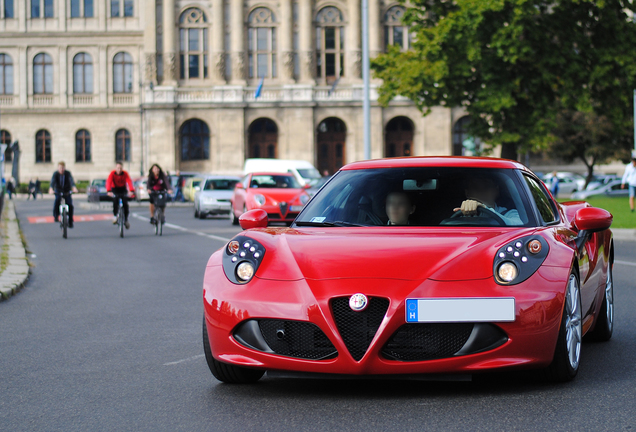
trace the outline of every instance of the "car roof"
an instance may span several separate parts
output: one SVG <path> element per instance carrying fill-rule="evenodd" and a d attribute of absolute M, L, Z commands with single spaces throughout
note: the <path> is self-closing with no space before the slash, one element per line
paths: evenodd
<path fill-rule="evenodd" d="M 253 176 L 263 175 L 280 176 L 284 176 L 293 177 L 293 174 L 289 173 L 273 172 L 251 172 L 253 173 L 248 173 L 251 174 Z"/>
<path fill-rule="evenodd" d="M 213 180 L 217 179 L 224 180 L 240 180 L 240 177 L 236 176 L 228 175 L 229 176 L 219 175 L 208 175 L 202 178 L 205 180 Z"/>
<path fill-rule="evenodd" d="M 450 167 L 504 169 L 520 169 L 528 172 L 532 172 L 522 164 L 511 160 L 496 158 L 474 157 L 446 156 L 425 156 L 423 157 L 414 157 L 390 158 L 353 162 L 342 167 L 341 170 L 355 170 L 384 168 L 417 167 Z"/>

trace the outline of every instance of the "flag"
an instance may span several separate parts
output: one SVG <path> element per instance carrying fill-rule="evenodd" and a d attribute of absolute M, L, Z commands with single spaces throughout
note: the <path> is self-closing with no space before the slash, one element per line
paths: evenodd
<path fill-rule="evenodd" d="M 262 77 L 255 93 L 255 99 L 259 98 L 261 95 L 263 85 L 264 81 L 264 76 L 263 79 Z"/>
<path fill-rule="evenodd" d="M 340 79 L 340 77 L 338 77 L 334 82 L 331 88 L 328 93 L 328 96 L 331 96 L 335 91 Z"/>

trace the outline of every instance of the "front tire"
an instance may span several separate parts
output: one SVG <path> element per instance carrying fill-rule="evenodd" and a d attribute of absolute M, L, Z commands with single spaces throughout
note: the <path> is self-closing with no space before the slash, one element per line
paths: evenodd
<path fill-rule="evenodd" d="M 194 208 L 194 218 L 199 218 L 199 212 L 195 203 Z"/>
<path fill-rule="evenodd" d="M 614 311 L 613 280 L 613 264 L 611 261 L 608 266 L 604 297 L 598 316 L 594 330 L 590 332 L 586 335 L 586 339 L 597 341 L 608 341 L 611 339 L 613 331 Z"/>
<path fill-rule="evenodd" d="M 566 292 L 562 318 L 553 360 L 546 370 L 546 374 L 548 379 L 555 382 L 565 382 L 573 380 L 578 372 L 580 364 L 580 358 L 582 342 L 582 318 L 580 294 L 580 285 L 578 275 L 574 270 L 570 275 Z"/>
<path fill-rule="evenodd" d="M 233 205 L 232 205 L 230 209 L 229 218 L 233 226 L 234 225 L 238 225 L 239 223 L 239 221 L 234 212 Z"/>
<path fill-rule="evenodd" d="M 212 355 L 204 316 L 203 323 L 203 344 L 206 361 L 211 372 L 217 380 L 227 383 L 235 384 L 244 383 L 253 383 L 259 380 L 264 375 L 265 371 L 263 370 L 244 368 L 217 361 Z"/>

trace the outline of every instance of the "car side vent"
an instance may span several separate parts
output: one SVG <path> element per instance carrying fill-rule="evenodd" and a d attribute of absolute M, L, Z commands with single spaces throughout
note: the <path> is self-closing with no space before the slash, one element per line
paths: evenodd
<path fill-rule="evenodd" d="M 361 360 L 365 354 L 379 327 L 389 307 L 389 300 L 385 298 L 373 297 L 369 298 L 369 305 L 362 311 L 353 311 L 349 306 L 349 297 L 339 297 L 331 300 L 331 307 L 335 322 L 338 328 L 339 333 L 351 355 L 357 361 Z"/>

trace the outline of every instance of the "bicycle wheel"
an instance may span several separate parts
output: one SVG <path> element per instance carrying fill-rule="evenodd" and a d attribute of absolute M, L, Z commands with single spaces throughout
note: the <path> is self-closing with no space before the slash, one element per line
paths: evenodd
<path fill-rule="evenodd" d="M 160 220 L 161 216 L 160 209 L 159 207 L 155 207 L 154 216 L 155 222 L 154 226 L 155 230 L 155 235 L 158 235 L 159 233 L 159 227 L 161 219 Z"/>
<path fill-rule="evenodd" d="M 122 207 L 120 207 L 118 214 L 118 221 L 120 233 L 120 237 L 123 238 L 124 236 L 124 212 Z"/>
<path fill-rule="evenodd" d="M 68 219 L 67 210 L 65 209 L 63 209 L 62 216 L 62 224 L 61 222 L 62 228 L 63 238 L 67 238 Z"/>
<path fill-rule="evenodd" d="M 164 214 L 164 210 L 162 207 L 158 207 L 156 212 L 156 216 L 158 231 L 158 235 L 162 236 L 162 230 L 164 222 L 164 217 L 163 212 Z"/>

